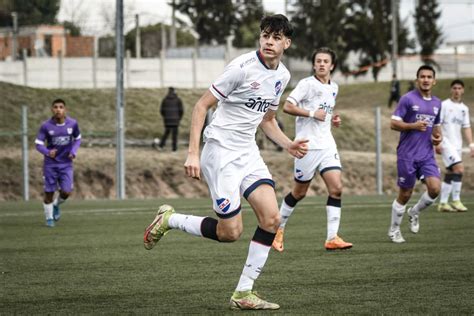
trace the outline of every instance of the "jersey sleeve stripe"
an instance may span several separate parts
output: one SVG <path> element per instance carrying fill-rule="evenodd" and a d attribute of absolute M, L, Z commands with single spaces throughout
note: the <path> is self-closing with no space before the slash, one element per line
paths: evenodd
<path fill-rule="evenodd" d="M 293 97 L 289 96 L 287 97 L 287 101 L 288 101 L 293 104 L 296 105 L 298 105 L 298 103 Z"/>
<path fill-rule="evenodd" d="M 402 118 L 398 116 L 394 115 L 393 116 L 392 114 L 391 119 L 399 121 L 402 121 Z"/>
<path fill-rule="evenodd" d="M 83 138 L 82 137 L 80 133 L 75 139 L 76 140 Z"/>
<path fill-rule="evenodd" d="M 213 83 L 211 87 L 216 91 L 214 92 L 217 92 L 221 97 L 226 99 L 228 97 L 226 96 L 214 86 L 214 85 Z"/>
<path fill-rule="evenodd" d="M 36 139 L 35 142 L 36 144 L 43 145 L 45 144 L 44 141 L 43 141 Z"/>

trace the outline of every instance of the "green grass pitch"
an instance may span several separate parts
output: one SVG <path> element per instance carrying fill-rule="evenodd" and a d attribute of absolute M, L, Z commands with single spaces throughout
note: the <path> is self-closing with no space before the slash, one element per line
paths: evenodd
<path fill-rule="evenodd" d="M 256 227 L 256 218 L 247 205 L 243 205 L 244 233 L 239 241 L 229 244 L 221 244 L 172 230 L 151 252 L 143 249 L 142 238 L 144 229 L 153 219 L 156 207 L 163 202 L 171 204 L 180 212 L 213 217 L 209 199 L 179 199 L 173 200 L 87 201 L 72 200 L 62 206 L 62 218 L 53 230 L 44 226 L 41 202 L 0 202 L 0 314 L 190 314 L 229 314 L 228 302 L 240 275 L 247 253 L 249 241 Z M 463 213 L 440 213 L 432 206 L 421 214 L 419 235 L 410 234 L 406 216 L 401 230 L 407 242 L 403 244 L 392 244 L 387 237 L 392 197 L 365 196 L 344 198 L 340 233 L 346 240 L 354 243 L 354 249 L 341 252 L 326 252 L 323 247 L 326 231 L 325 197 L 308 198 L 301 202 L 287 225 L 285 249 L 283 253 L 271 252 L 263 273 L 254 287 L 267 298 L 280 304 L 282 309 L 274 313 L 335 315 L 350 314 L 436 314 L 453 315 L 474 313 L 474 195 L 464 195 L 464 201 L 470 211 Z"/>

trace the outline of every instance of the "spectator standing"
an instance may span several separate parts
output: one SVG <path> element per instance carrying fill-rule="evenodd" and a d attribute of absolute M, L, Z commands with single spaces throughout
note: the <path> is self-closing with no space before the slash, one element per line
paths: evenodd
<path fill-rule="evenodd" d="M 165 131 L 163 136 L 159 144 L 159 148 L 163 149 L 166 144 L 166 141 L 170 133 L 172 133 L 172 150 L 177 151 L 178 128 L 183 114 L 183 107 L 181 99 L 177 95 L 173 87 L 169 87 L 168 93 L 161 103 L 161 107 L 160 112 L 162 116 L 164 121 Z"/>
<path fill-rule="evenodd" d="M 396 74 L 393 74 L 391 83 L 390 92 L 390 96 L 388 102 L 388 108 L 391 108 L 393 101 L 397 102 L 397 104 L 401 97 L 400 92 L 400 83 L 398 79 L 397 78 Z"/>

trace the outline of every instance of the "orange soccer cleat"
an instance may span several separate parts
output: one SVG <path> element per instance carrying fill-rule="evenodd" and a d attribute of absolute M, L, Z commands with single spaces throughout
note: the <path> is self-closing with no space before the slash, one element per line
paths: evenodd
<path fill-rule="evenodd" d="M 283 252 L 284 248 L 284 242 L 283 244 L 284 234 L 284 228 L 280 227 L 281 228 L 278 228 L 276 235 L 272 244 L 272 247 L 276 250 L 280 252 Z"/>
<path fill-rule="evenodd" d="M 332 251 L 333 250 L 340 250 L 352 248 L 353 244 L 351 243 L 345 242 L 343 239 L 336 235 L 336 237 L 330 240 L 328 240 L 325 242 L 325 246 L 326 250 Z"/>

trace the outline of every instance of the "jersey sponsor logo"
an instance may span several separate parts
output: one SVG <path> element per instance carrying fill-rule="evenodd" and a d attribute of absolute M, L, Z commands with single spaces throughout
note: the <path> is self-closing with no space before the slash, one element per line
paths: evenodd
<path fill-rule="evenodd" d="M 70 141 L 70 136 L 60 136 L 52 138 L 52 144 L 57 146 L 61 146 L 68 145 Z"/>
<path fill-rule="evenodd" d="M 216 203 L 220 211 L 224 212 L 223 213 L 227 212 L 230 208 L 230 204 L 231 204 L 229 199 L 223 198 L 221 198 L 216 200 Z"/>
<path fill-rule="evenodd" d="M 250 84 L 251 88 L 251 89 L 256 90 L 260 88 L 260 84 L 257 82 L 253 82 Z"/>
<path fill-rule="evenodd" d="M 72 134 L 73 129 L 71 128 L 67 128 L 67 132 L 69 135 Z"/>
<path fill-rule="evenodd" d="M 245 103 L 243 104 L 249 108 L 253 110 L 255 110 L 259 112 L 263 112 L 263 113 L 267 112 L 268 108 L 271 104 L 271 102 L 267 102 L 267 100 L 265 99 L 261 99 L 261 97 L 257 97 L 256 99 L 252 98 L 248 98 L 250 99 Z"/>
<path fill-rule="evenodd" d="M 280 80 L 276 82 L 275 87 L 275 95 L 278 95 L 281 91 L 282 87 L 282 83 Z"/>
<path fill-rule="evenodd" d="M 463 125 L 463 120 L 455 117 L 453 117 L 451 121 L 451 124 Z"/>
<path fill-rule="evenodd" d="M 413 105 L 412 108 L 413 111 L 419 111 L 419 108 L 421 108 L 417 105 Z"/>
<path fill-rule="evenodd" d="M 427 114 L 417 114 L 416 116 L 416 120 L 418 121 L 422 121 L 428 123 L 428 127 L 432 127 L 434 125 L 435 117 L 435 116 Z"/>
<path fill-rule="evenodd" d="M 333 108 L 330 104 L 329 106 L 325 101 L 324 103 L 320 104 L 318 108 L 319 109 L 321 109 L 325 111 L 326 113 L 331 114 L 333 113 Z"/>
<path fill-rule="evenodd" d="M 304 175 L 302 170 L 298 169 L 296 169 L 295 175 L 297 179 L 301 179 Z"/>

